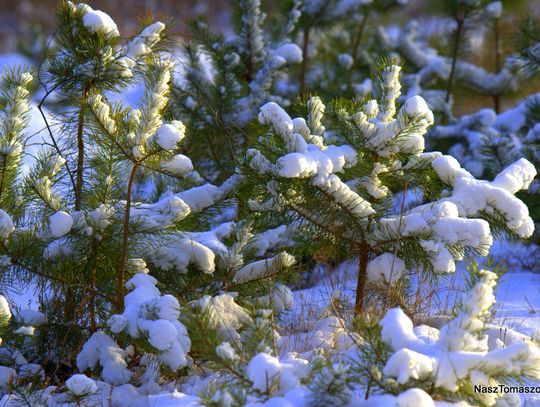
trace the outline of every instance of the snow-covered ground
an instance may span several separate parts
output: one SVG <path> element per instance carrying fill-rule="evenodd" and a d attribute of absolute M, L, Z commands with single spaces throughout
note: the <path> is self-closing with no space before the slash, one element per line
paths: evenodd
<path fill-rule="evenodd" d="M 282 335 L 279 341 L 281 363 L 276 369 L 286 369 L 287 357 L 310 358 L 311 352 L 314 348 L 321 347 L 345 358 L 350 356 L 351 341 L 342 324 L 333 315 L 340 304 L 351 305 L 354 301 L 354 289 L 356 280 L 354 263 L 345 263 L 332 270 L 317 268 L 313 271 L 314 279 L 319 280 L 312 287 L 293 291 L 295 307 L 283 315 L 281 320 L 283 328 Z M 490 348 L 504 348 L 531 338 L 537 341 L 540 337 L 540 270 L 536 269 L 540 252 L 540 248 L 536 246 L 511 243 L 504 240 L 497 240 L 494 245 L 490 254 L 495 261 L 505 259 L 506 271 L 498 282 L 495 293 L 496 300 L 492 322 L 487 326 Z M 455 273 L 439 280 L 439 288 L 429 302 L 432 315 L 439 315 L 438 319 L 430 319 L 426 316 L 419 316 L 415 324 L 430 323 L 437 326 L 437 321 L 441 321 L 440 315 L 448 315 L 455 301 L 464 291 L 463 282 L 467 272 L 462 262 Z M 200 400 L 195 396 L 209 384 L 206 380 L 189 380 L 173 391 L 150 397 L 149 405 L 154 407 L 199 406 Z M 306 406 L 308 391 L 300 385 L 285 392 L 284 396 L 271 398 L 264 406 Z M 522 406 L 540 406 L 540 396 L 532 394 L 522 395 Z M 360 398 L 353 397 L 350 406 L 363 406 L 392 405 L 381 399 L 367 404 Z M 431 332 L 420 328 L 417 332 Z M 537 387 L 540 383 L 528 383 Z M 267 369 L 263 363 L 261 369 Z"/>

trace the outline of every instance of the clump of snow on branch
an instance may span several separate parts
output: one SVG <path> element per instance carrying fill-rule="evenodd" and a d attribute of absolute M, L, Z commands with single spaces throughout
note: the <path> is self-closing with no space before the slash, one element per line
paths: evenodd
<path fill-rule="evenodd" d="M 158 360 L 172 370 L 176 370 L 187 364 L 186 355 L 189 351 L 191 343 L 184 325 L 179 321 L 180 313 L 180 307 L 177 299 L 170 295 L 162 295 L 156 287 L 157 281 L 147 273 L 146 264 L 142 259 L 130 259 L 129 268 L 136 274 L 126 283 L 126 287 L 131 290 L 124 299 L 125 308 L 123 314 L 115 314 L 106 322 L 112 333 L 119 334 L 125 331 L 132 339 L 144 338 L 152 348 Z M 133 375 L 128 366 L 127 361 L 132 355 L 132 347 L 121 348 L 109 335 L 102 331 L 98 331 L 91 336 L 77 357 L 77 365 L 80 370 L 95 369 L 98 364 L 102 367 L 101 375 L 105 382 L 115 385 L 121 385 L 127 383 Z"/>

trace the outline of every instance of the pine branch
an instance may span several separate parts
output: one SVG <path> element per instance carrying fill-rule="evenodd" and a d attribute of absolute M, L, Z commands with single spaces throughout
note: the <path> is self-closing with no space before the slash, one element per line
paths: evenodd
<path fill-rule="evenodd" d="M 62 156 L 62 153 L 54 136 L 47 119 L 43 110 L 43 104 L 46 100 L 48 96 L 63 84 L 63 82 L 59 82 L 54 85 L 53 89 L 47 90 L 45 94 L 38 104 L 37 107 L 40 113 L 45 124 L 53 145 L 55 149 L 59 156 Z M 68 174 L 74 191 L 77 189 L 75 179 L 69 167 L 67 161 L 63 164 Z"/>
<path fill-rule="evenodd" d="M 75 210 L 80 210 L 82 201 L 83 181 L 84 157 L 85 153 L 84 146 L 84 118 L 86 106 L 90 89 L 90 84 L 88 83 L 83 90 L 79 110 L 77 130 L 77 166 L 76 175 L 75 198 Z"/>
<path fill-rule="evenodd" d="M 124 211 L 124 215 L 120 256 L 117 279 L 117 290 L 119 294 L 119 300 L 121 301 L 124 296 L 124 292 L 125 270 L 128 253 L 128 247 L 130 231 L 130 218 L 131 202 L 132 190 L 139 164 L 140 163 L 134 161 L 127 186 L 126 198 L 126 202 Z M 121 312 L 122 306 L 121 302 L 115 301 L 114 304 L 118 311 L 116 312 Z"/>

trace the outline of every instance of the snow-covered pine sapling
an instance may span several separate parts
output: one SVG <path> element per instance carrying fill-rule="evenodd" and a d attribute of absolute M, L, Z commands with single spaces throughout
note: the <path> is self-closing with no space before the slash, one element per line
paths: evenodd
<path fill-rule="evenodd" d="M 233 173 L 235 160 L 245 148 L 249 138 L 247 125 L 256 117 L 258 108 L 267 100 L 284 101 L 290 94 L 287 73 L 290 65 L 298 64 L 302 58 L 300 48 L 287 37 L 292 27 L 281 30 L 275 29 L 284 25 L 277 22 L 267 21 L 259 0 L 242 0 L 235 3 L 233 24 L 234 34 L 229 38 L 211 32 L 207 25 L 201 20 L 194 21 L 191 27 L 192 39 L 185 47 L 186 60 L 184 70 L 176 84 L 174 106 L 177 117 L 185 121 L 189 128 L 197 129 L 197 137 L 190 137 L 186 145 L 186 151 L 199 164 L 198 171 L 208 179 L 220 182 Z M 274 36 L 270 37 L 270 29 L 274 29 Z"/>
<path fill-rule="evenodd" d="M 517 394 L 476 392 L 473 386 L 496 386 L 529 379 L 537 381 L 540 377 L 540 349 L 530 340 L 500 348 L 488 347 L 488 336 L 484 333 L 486 320 L 491 317 L 491 309 L 495 301 L 494 291 L 497 275 L 491 271 L 481 270 L 476 278 L 476 283 L 463 297 L 456 317 L 442 327 L 440 331 L 422 326 L 413 328 L 413 323 L 400 308 L 390 309 L 380 322 L 382 339 L 393 351 L 383 365 L 373 369 L 372 382 L 386 393 L 397 395 L 413 390 L 419 398 L 419 402 L 423 400 L 427 403 L 421 405 L 433 405 L 431 400 L 444 400 L 450 402 L 468 401 L 488 406 L 499 405 L 503 400 L 513 406 L 516 401 Z M 380 404 L 393 401 L 382 396 L 373 396 L 373 403 L 380 399 Z"/>
<path fill-rule="evenodd" d="M 54 47 L 48 51 L 38 73 L 44 96 L 38 105 L 49 134 L 47 142 L 54 150 L 58 165 L 46 175 L 54 175 L 59 172 L 61 166 L 66 173 L 58 176 L 59 184 L 68 191 L 65 198 L 76 212 L 88 208 L 88 199 L 85 203 L 84 195 L 92 190 L 85 180 L 89 172 L 92 146 L 90 131 L 87 124 L 90 98 L 108 91 L 119 91 L 132 82 L 134 75 L 159 45 L 164 24 L 157 22 L 144 29 L 141 33 L 126 44 L 122 43 L 117 26 L 110 16 L 83 3 L 76 4 L 64 0 L 59 3 L 57 11 L 57 29 L 54 39 Z M 52 123 L 42 109 L 43 105 L 52 94 L 62 105 L 61 118 L 58 123 Z M 74 320 L 75 298 L 72 288 L 65 286 L 65 312 L 67 319 Z M 49 177 L 42 177 L 43 183 L 36 183 L 36 190 L 44 193 L 47 199 Z M 53 203 L 59 207 L 59 198 L 51 197 Z M 62 125 L 63 133 L 54 130 L 58 124 Z"/>
<path fill-rule="evenodd" d="M 100 45 L 109 50 L 107 41 L 117 35 L 110 17 L 81 4 L 62 3 L 60 10 L 62 24 L 71 24 L 70 28 L 62 27 L 59 35 L 67 35 L 71 49 L 65 43 L 42 67 L 48 67 L 48 73 L 40 72 L 47 92 L 56 92 L 71 103 L 87 80 L 92 84 L 84 103 L 77 105 L 75 116 L 65 115 L 64 127 L 49 125 L 50 132 L 25 178 L 16 176 L 18 157 L 24 144 L 21 130 L 27 124 L 25 107 L 31 76 L 26 73 L 9 73 L 2 79 L 7 86 L 1 100 L 2 122 L 7 130 L 3 138 L 6 168 L 6 202 L 13 206 L 0 211 L 0 229 L 2 240 L 2 267 L 9 273 L 16 273 L 18 281 L 37 283 L 45 293 L 43 306 L 51 325 L 41 345 L 55 349 L 58 364 L 70 356 L 113 310 L 122 313 L 126 279 L 130 279 L 127 259 L 144 257 L 155 271 L 176 269 L 181 273 L 187 271 L 188 264 L 195 264 L 204 272 L 211 273 L 214 269 L 214 256 L 208 248 L 179 233 L 179 221 L 188 215 L 203 211 L 231 192 L 236 184 L 236 176 L 220 187 L 202 183 L 189 158 L 178 151 L 186 130 L 181 121 L 165 120 L 168 105 L 173 64 L 151 51 L 159 40 L 163 25 L 158 23 L 152 25 L 124 47 L 111 48 L 113 59 L 100 60 L 106 54 L 95 49 Z M 114 82 L 133 75 L 144 84 L 144 94 L 136 107 L 108 101 L 117 97 L 124 83 Z M 77 161 L 71 154 L 78 149 L 70 145 L 81 118 L 83 116 L 84 172 L 82 195 L 78 195 L 74 176 Z M 129 74 L 119 75 L 117 63 L 124 55 L 129 62 Z M 58 64 L 63 64 L 66 72 L 63 82 Z M 195 186 L 176 194 L 180 186 Z M 24 203 L 25 217 L 18 216 Z M 167 252 L 167 256 L 160 256 L 157 248 Z M 172 292 L 180 290 L 176 284 Z"/>
<path fill-rule="evenodd" d="M 526 206 L 513 195 L 521 189 L 526 189 L 536 174 L 534 167 L 525 159 L 519 160 L 500 173 L 493 182 L 480 181 L 461 168 L 455 159 L 437 152 L 424 153 L 424 135 L 433 121 L 433 114 L 420 96 L 409 97 L 398 109 L 396 101 L 400 94 L 399 66 L 389 66 L 383 69 L 379 82 L 379 98 L 360 105 L 353 103 L 337 104 L 333 109 L 332 129 L 325 129 L 322 123 L 325 107 L 317 97 L 307 103 L 308 117 L 292 119 L 277 103 L 270 102 L 261 108 L 259 118 L 261 123 L 268 126 L 269 132 L 259 137 L 259 148 L 248 150 L 243 170 L 248 173 L 253 197 L 249 202 L 250 207 L 271 221 L 294 225 L 298 231 L 297 238 L 308 243 L 306 249 L 313 250 L 322 244 L 333 246 L 346 258 L 356 256 L 358 260 L 358 277 L 355 306 L 356 313 L 364 313 L 367 280 L 393 285 L 401 278 L 408 279 L 406 271 L 422 269 L 426 273 L 450 273 L 455 271 L 455 262 L 461 260 L 468 250 L 486 256 L 492 243 L 490 224 L 522 237 L 532 235 L 533 225 Z M 418 195 L 423 204 L 405 208 L 406 193 Z"/>
<path fill-rule="evenodd" d="M 108 331 L 122 339 L 122 348 L 106 331 L 98 331 L 90 337 L 77 357 L 77 366 L 81 372 L 87 369 L 95 370 L 98 364 L 101 368 L 101 376 L 105 382 L 117 386 L 127 383 L 132 379 L 133 373 L 126 361 L 141 361 L 137 368 L 149 373 L 139 375 L 137 381 L 143 392 L 153 392 L 160 389 L 155 382 L 156 377 L 150 370 L 157 368 L 158 372 L 161 366 L 165 366 L 174 372 L 188 364 L 186 357 L 191 345 L 186 329 L 180 321 L 180 306 L 177 299 L 170 295 L 162 295 L 156 286 L 157 280 L 148 274 L 145 262 L 141 259 L 129 259 L 129 266 L 133 276 L 125 283 L 130 292 L 124 297 L 124 309 L 122 313 L 112 315 L 107 322 Z M 151 362 L 154 355 L 157 359 L 157 367 Z"/>
<path fill-rule="evenodd" d="M 130 83 L 137 66 L 154 51 L 161 39 L 160 34 L 165 26 L 160 21 L 148 27 L 126 45 L 121 44 L 120 35 L 115 22 L 107 14 L 84 3 L 75 4 L 69 1 L 62 1 L 57 12 L 58 28 L 55 38 L 56 43 L 54 52 L 49 57 L 39 73 L 41 80 L 45 80 L 45 95 L 42 103 L 53 93 L 75 108 L 74 116 L 69 118 L 74 120 L 76 137 L 76 169 L 71 168 L 71 156 L 60 151 L 60 140 L 53 142 L 58 154 L 67 157 L 66 168 L 73 184 L 74 210 L 81 210 L 84 190 L 85 155 L 85 143 L 88 136 L 85 121 L 90 97 L 108 91 L 118 91 Z"/>

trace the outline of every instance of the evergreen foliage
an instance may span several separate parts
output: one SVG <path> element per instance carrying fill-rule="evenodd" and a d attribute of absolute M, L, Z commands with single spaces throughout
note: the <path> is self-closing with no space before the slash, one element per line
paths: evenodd
<path fill-rule="evenodd" d="M 370 372 L 370 382 L 374 384 L 374 390 L 398 395 L 396 400 L 408 398 L 424 405 L 432 405 L 428 400 L 443 400 L 455 403 L 464 402 L 487 406 L 498 405 L 505 402 L 511 405 L 520 402 L 517 395 L 503 392 L 493 393 L 475 391 L 473 386 L 523 385 L 524 378 L 535 379 L 540 375 L 538 368 L 539 348 L 531 341 L 513 344 L 503 348 L 493 349 L 493 345 L 488 345 L 488 336 L 484 334 L 486 321 L 491 317 L 491 308 L 495 300 L 493 293 L 497 277 L 495 273 L 473 267 L 471 278 L 477 282 L 463 296 L 457 315 L 439 330 L 426 331 L 419 327 L 414 328 L 410 319 L 398 308 L 389 310 L 386 315 L 380 322 L 382 328 L 380 336 L 371 338 L 370 346 L 390 346 L 391 351 L 382 358 L 372 359 L 373 365 L 359 365 Z M 383 345 L 376 343 L 382 339 Z"/>
<path fill-rule="evenodd" d="M 268 21 L 259 1 L 242 0 L 235 3 L 233 27 L 234 35 L 226 40 L 222 35 L 212 33 L 204 21 L 200 19 L 194 20 L 191 25 L 192 40 L 185 46 L 185 68 L 183 76 L 176 82 L 174 110 L 196 132 L 196 136 L 189 137 L 186 149 L 197 164 L 197 170 L 208 180 L 222 181 L 234 172 L 234 163 L 245 149 L 250 139 L 250 122 L 260 106 L 268 100 L 285 101 L 294 94 L 288 88 L 288 70 L 290 65 L 299 63 L 302 59 L 301 50 L 287 38 L 295 23 L 295 13 L 293 9 L 283 31 L 270 31 L 269 27 L 280 27 L 280 21 Z"/>
<path fill-rule="evenodd" d="M 190 40 L 183 43 L 178 64 L 164 23 L 154 22 L 126 41 L 109 15 L 86 4 L 61 0 L 56 10 L 57 30 L 41 55 L 26 52 L 39 62 L 39 69 L 13 68 L 0 75 L 0 292 L 0 405 L 129 406 L 166 405 L 249 406 L 436 405 L 513 405 L 515 397 L 474 392 L 474 385 L 524 384 L 540 378 L 538 344 L 522 336 L 502 348 L 490 332 L 498 267 L 491 272 L 473 264 L 469 276 L 456 282 L 467 292 L 455 301 L 453 315 L 432 315 L 422 308 L 424 284 L 436 290 L 466 256 L 487 256 L 496 236 L 528 239 L 539 221 L 537 168 L 540 164 L 540 101 L 533 94 L 514 109 L 500 114 L 501 98 L 520 84 L 514 73 L 532 77 L 537 71 L 537 30 L 531 22 L 523 30 L 523 49 L 503 62 L 499 47 L 500 2 L 450 0 L 443 11 L 456 23 L 448 40 L 450 56 L 426 46 L 413 21 L 389 34 L 384 13 L 407 3 L 401 0 L 282 0 L 266 13 L 259 0 L 236 1 L 230 37 L 218 33 L 199 17 L 190 23 Z M 495 34 L 495 66 L 492 73 L 467 61 L 463 52 L 467 29 L 481 24 Z M 494 106 L 456 119 L 453 101 L 464 88 L 492 97 Z M 21 286 L 35 287 L 40 311 L 8 302 L 9 294 Z M 32 109 L 38 109 L 46 131 L 38 148 L 29 132 Z M 318 293 L 317 270 L 326 270 L 332 292 Z M 446 146 L 450 155 L 426 150 L 426 138 Z M 140 99 L 132 104 L 121 94 L 129 89 L 140 89 Z M 411 322 L 423 318 L 441 329 Z"/>
<path fill-rule="evenodd" d="M 363 314 L 367 279 L 394 284 L 404 272 L 422 266 L 425 272 L 445 273 L 455 271 L 455 261 L 461 259 L 469 250 L 484 256 L 488 253 L 492 239 L 487 220 L 497 229 L 503 229 L 523 237 L 530 236 L 533 230 L 528 212 L 521 215 L 507 211 L 504 203 L 494 196 L 501 188 L 512 194 L 528 186 L 532 179 L 528 176 L 514 186 L 499 183 L 507 174 L 534 171 L 530 163 L 522 161 L 504 170 L 487 189 L 474 191 L 469 187 L 482 184 L 469 173 L 461 169 L 454 159 L 436 152 L 424 153 L 424 136 L 434 117 L 422 97 L 410 97 L 398 110 L 396 102 L 400 94 L 399 67 L 392 65 L 383 69 L 379 81 L 379 98 L 361 105 L 342 103 L 333 107 L 331 126 L 324 133 L 322 120 L 325 107 L 319 98 L 311 98 L 307 105 L 307 119 L 290 117 L 280 106 L 272 102 L 262 106 L 259 121 L 269 127 L 269 134 L 259 137 L 259 149 L 249 149 L 244 167 L 247 182 L 251 182 L 255 198 L 249 201 L 250 208 L 261 213 L 262 221 L 294 224 L 298 234 L 311 241 L 316 240 L 358 258 L 358 276 L 356 311 Z M 423 205 L 404 208 L 408 191 L 415 191 Z M 470 204 L 471 194 L 487 203 Z M 508 197 L 517 205 L 525 206 L 516 199 Z M 402 201 L 396 201 L 396 193 L 401 193 Z"/>
<path fill-rule="evenodd" d="M 85 4 L 60 3 L 58 14 L 59 27 L 57 46 L 38 74 L 46 96 L 53 93 L 63 100 L 63 113 L 47 124 L 50 139 L 24 178 L 19 165 L 24 151 L 32 75 L 23 71 L 10 72 L 2 78 L 2 141 L 4 154 L 1 183 L 1 205 L 11 213 L 2 212 L 2 243 L 4 279 L 8 285 L 14 276 L 40 286 L 46 298 L 43 304 L 48 320 L 46 328 L 32 346 L 40 349 L 36 362 L 53 351 L 52 365 L 70 364 L 88 337 L 77 364 L 82 371 L 97 364 L 88 353 L 101 352 L 102 377 L 111 384 L 124 384 L 131 376 L 124 359 L 137 360 L 140 356 L 118 346 L 104 329 L 125 344 L 124 329 L 134 340 L 139 351 L 159 353 L 160 363 L 176 370 L 187 363 L 180 359 L 189 349 L 189 339 L 182 339 L 186 329 L 178 322 L 179 302 L 172 296 L 160 297 L 144 260 L 148 261 L 153 274 L 160 276 L 165 269 L 171 277 L 163 281 L 170 292 L 181 292 L 187 285 L 179 276 L 190 268 L 210 274 L 215 271 L 214 258 L 219 254 L 223 271 L 222 284 L 232 284 L 236 273 L 256 259 L 264 258 L 266 251 L 283 244 L 283 230 L 254 236 L 247 225 L 226 223 L 218 230 L 190 234 L 182 230 L 180 224 L 187 216 L 186 225 L 197 224 L 197 214 L 226 198 L 234 189 L 239 179 L 234 177 L 220 187 L 204 183 L 187 156 L 179 154 L 179 144 L 185 136 L 185 125 L 179 121 L 164 119 L 170 110 L 169 101 L 173 64 L 157 53 L 164 25 L 158 22 L 151 25 L 124 46 L 120 44 L 116 24 Z M 145 90 L 140 106 L 133 108 L 110 101 L 110 92 L 119 92 L 135 78 L 143 79 Z M 160 342 L 159 330 L 178 331 L 179 343 Z M 294 259 L 283 252 L 286 259 L 273 267 L 272 275 L 293 263 Z M 106 355 L 111 352 L 121 357 L 120 367 L 111 367 Z M 236 232 L 236 239 L 230 251 L 219 241 Z M 210 290 L 214 280 L 202 280 L 201 293 Z M 290 289 L 282 292 L 281 309 L 289 302 Z M 268 295 L 265 284 L 248 295 Z M 248 271 L 239 285 L 251 280 Z M 261 280 L 270 278 L 262 271 Z M 139 315 L 142 321 L 132 321 Z M 186 299 L 196 296 L 193 291 Z"/>

